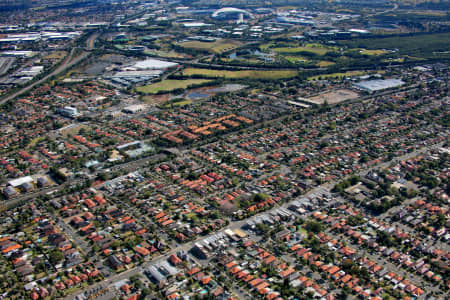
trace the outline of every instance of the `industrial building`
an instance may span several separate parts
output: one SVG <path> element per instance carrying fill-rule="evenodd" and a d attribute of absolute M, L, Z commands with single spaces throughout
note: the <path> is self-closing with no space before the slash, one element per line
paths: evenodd
<path fill-rule="evenodd" d="M 135 64 L 130 67 L 136 70 L 161 70 L 176 67 L 178 66 L 178 63 L 170 62 L 161 60 L 153 59 L 147 59 L 145 60 L 136 62 Z"/>
<path fill-rule="evenodd" d="M 379 79 L 375 80 L 362 81 L 354 84 L 354 87 L 369 92 L 373 92 L 401 86 L 406 83 L 399 79 L 393 79 L 377 80 Z"/>
<path fill-rule="evenodd" d="M 116 150 L 121 151 L 130 157 L 136 157 L 150 151 L 154 151 L 154 148 L 142 141 L 136 141 L 125 144 L 116 147 Z"/>
<path fill-rule="evenodd" d="M 113 83 L 125 87 L 149 81 L 160 76 L 167 70 L 171 68 L 175 68 L 180 65 L 177 63 L 154 59 L 147 59 L 142 61 L 138 61 L 130 65 L 124 67 L 118 72 L 114 74 L 109 76 L 105 76 L 105 79 L 109 79 Z"/>
<path fill-rule="evenodd" d="M 144 110 L 148 108 L 148 105 L 142 104 L 133 104 L 135 105 L 130 105 L 123 108 L 122 111 L 125 113 L 133 114 L 144 111 Z"/>
<path fill-rule="evenodd" d="M 73 118 L 76 117 L 80 116 L 80 114 L 77 109 L 77 108 L 72 107 L 68 106 L 65 107 L 57 110 L 59 113 L 64 116 Z"/>

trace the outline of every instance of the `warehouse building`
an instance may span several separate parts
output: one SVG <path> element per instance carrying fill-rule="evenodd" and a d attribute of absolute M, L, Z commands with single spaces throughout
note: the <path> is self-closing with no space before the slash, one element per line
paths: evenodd
<path fill-rule="evenodd" d="M 362 81 L 354 84 L 354 87 L 368 92 L 373 92 L 391 88 L 393 88 L 401 86 L 405 84 L 406 83 L 399 79 L 386 79 L 384 80 L 374 80 Z"/>

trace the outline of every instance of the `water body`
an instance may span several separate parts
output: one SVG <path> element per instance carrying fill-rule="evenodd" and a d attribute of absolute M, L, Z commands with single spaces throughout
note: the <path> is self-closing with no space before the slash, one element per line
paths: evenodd
<path fill-rule="evenodd" d="M 192 92 L 188 94 L 187 93 L 186 98 L 194 100 L 192 99 L 205 99 L 209 97 L 210 95 L 211 94 L 196 92 Z"/>

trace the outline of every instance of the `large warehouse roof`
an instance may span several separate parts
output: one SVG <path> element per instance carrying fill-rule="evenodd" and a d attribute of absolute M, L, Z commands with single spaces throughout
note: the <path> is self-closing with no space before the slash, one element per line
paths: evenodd
<path fill-rule="evenodd" d="M 375 80 L 363 81 L 354 84 L 355 87 L 371 92 L 377 91 L 381 90 L 400 86 L 404 84 L 403 80 L 397 79 L 388 79 L 384 80 Z"/>
<path fill-rule="evenodd" d="M 146 59 L 148 60 L 140 61 L 136 62 L 133 67 L 139 70 L 158 69 L 162 69 L 174 67 L 178 65 L 178 63 L 169 62 L 160 60 L 152 59 Z"/>

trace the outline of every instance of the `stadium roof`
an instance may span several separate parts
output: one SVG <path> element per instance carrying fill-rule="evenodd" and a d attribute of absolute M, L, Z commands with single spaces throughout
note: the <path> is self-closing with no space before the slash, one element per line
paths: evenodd
<path fill-rule="evenodd" d="M 217 18 L 218 16 L 222 14 L 233 13 L 241 13 L 246 15 L 251 18 L 253 17 L 252 14 L 245 10 L 240 9 L 231 7 L 224 7 L 226 8 L 222 8 L 215 11 L 212 15 L 213 18 Z"/>

